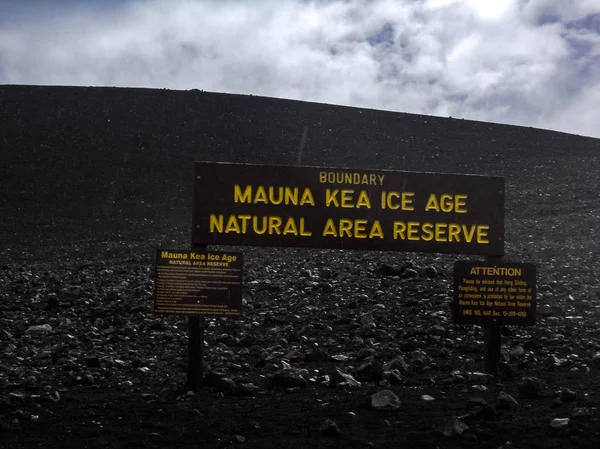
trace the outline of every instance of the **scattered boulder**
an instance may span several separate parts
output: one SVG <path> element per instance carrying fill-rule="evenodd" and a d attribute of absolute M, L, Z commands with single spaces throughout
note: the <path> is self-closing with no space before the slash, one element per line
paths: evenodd
<path fill-rule="evenodd" d="M 509 363 L 505 362 L 499 362 L 497 365 L 497 377 L 502 380 L 507 380 L 514 379 L 517 375 L 517 369 Z"/>
<path fill-rule="evenodd" d="M 275 383 L 283 386 L 289 388 L 305 388 L 309 385 L 306 379 L 296 371 L 292 369 L 284 369 L 276 374 L 273 379 Z"/>
<path fill-rule="evenodd" d="M 56 294 L 49 294 L 47 299 L 47 303 L 45 309 L 49 311 L 57 309 L 60 307 L 60 302 Z"/>
<path fill-rule="evenodd" d="M 522 399 L 530 399 L 539 397 L 541 395 L 542 385 L 541 381 L 535 377 L 525 377 L 518 383 L 518 387 L 519 397 Z"/>
<path fill-rule="evenodd" d="M 550 427 L 554 429 L 563 429 L 568 427 L 572 424 L 570 418 L 554 418 L 550 423 Z"/>
<path fill-rule="evenodd" d="M 371 395 L 371 400 L 370 404 L 372 408 L 379 410 L 384 410 L 395 409 L 399 408 L 401 404 L 399 399 L 391 390 L 385 389 Z"/>
<path fill-rule="evenodd" d="M 326 419 L 322 425 L 320 426 L 319 431 L 322 434 L 326 436 L 335 436 L 341 434 L 341 431 L 338 426 L 336 422 L 330 419 Z"/>
<path fill-rule="evenodd" d="M 426 352 L 421 349 L 415 349 L 411 354 L 411 358 L 410 360 L 412 368 L 417 370 L 418 372 L 422 372 L 432 360 L 430 356 L 428 356 Z"/>
<path fill-rule="evenodd" d="M 359 367 L 354 374 L 356 379 L 361 382 L 377 382 L 383 379 L 384 373 L 383 366 L 379 362 L 374 359 L 370 359 Z"/>
<path fill-rule="evenodd" d="M 525 352 L 524 346 L 520 345 L 515 345 L 510 349 L 509 354 L 512 360 L 513 359 L 517 359 L 523 356 Z"/>
<path fill-rule="evenodd" d="M 55 403 L 60 401 L 61 397 L 59 392 L 58 391 L 54 391 L 40 396 L 40 399 L 49 402 Z"/>
<path fill-rule="evenodd" d="M 343 373 L 340 369 L 336 367 L 329 376 L 330 378 L 330 385 L 333 386 L 342 388 L 357 389 L 361 387 L 361 383 L 355 379 L 351 374 Z"/>
<path fill-rule="evenodd" d="M 468 381 L 471 382 L 484 385 L 485 384 L 490 384 L 494 382 L 494 377 L 492 374 L 488 374 L 479 372 L 471 372 L 468 377 Z"/>
<path fill-rule="evenodd" d="M 383 376 L 384 379 L 390 382 L 390 384 L 398 384 L 402 383 L 402 377 L 400 373 L 397 369 L 395 369 L 388 371 L 384 371 Z"/>
<path fill-rule="evenodd" d="M 600 352 L 596 352 L 592 357 L 590 363 L 591 367 L 595 369 L 600 369 Z"/>
<path fill-rule="evenodd" d="M 404 271 L 404 267 L 398 267 L 383 263 L 379 265 L 376 272 L 382 275 L 387 276 L 394 276 L 398 277 L 402 276 L 402 275 Z"/>
<path fill-rule="evenodd" d="M 469 426 L 458 418 L 456 417 L 452 417 L 437 426 L 435 430 L 439 433 L 447 437 L 451 437 L 459 435 L 462 435 L 465 431 L 469 430 Z"/>
<path fill-rule="evenodd" d="M 554 312 L 549 304 L 544 304 L 543 306 L 538 308 L 537 313 L 538 314 L 543 317 L 551 317 L 554 313 Z"/>
<path fill-rule="evenodd" d="M 437 277 L 438 275 L 437 269 L 433 266 L 428 266 L 424 268 L 423 271 L 424 276 L 431 279 Z"/>
<path fill-rule="evenodd" d="M 320 348 L 316 348 L 306 355 L 305 360 L 308 362 L 319 362 L 328 361 L 330 358 L 326 351 Z"/>
<path fill-rule="evenodd" d="M 209 372 L 203 379 L 205 385 L 214 387 L 218 390 L 224 393 L 229 393 L 229 394 L 237 392 L 237 386 L 235 382 L 231 379 L 223 375 L 213 372 Z"/>
<path fill-rule="evenodd" d="M 326 267 L 321 269 L 321 277 L 325 279 L 331 279 L 334 275 L 333 270 L 332 270 L 329 268 Z"/>
<path fill-rule="evenodd" d="M 479 396 L 475 396 L 477 397 L 471 397 L 469 400 L 469 405 L 474 406 L 487 406 L 489 405 L 487 401 L 483 398 Z"/>
<path fill-rule="evenodd" d="M 567 388 L 562 390 L 561 390 L 559 394 L 559 397 L 562 402 L 567 403 L 576 401 L 577 397 L 577 393 L 572 390 Z"/>
<path fill-rule="evenodd" d="M 419 275 L 418 271 L 415 271 L 417 270 L 411 268 L 407 268 L 402 272 L 401 277 L 405 279 L 410 279 L 418 277 Z"/>
<path fill-rule="evenodd" d="M 441 381 L 442 384 L 458 384 L 466 381 L 465 377 L 460 371 L 456 370 L 452 372 L 451 372 L 449 376 Z"/>
<path fill-rule="evenodd" d="M 397 357 L 384 365 L 383 370 L 388 371 L 396 369 L 403 373 L 407 373 L 410 369 L 409 364 L 405 361 L 404 357 Z"/>
<path fill-rule="evenodd" d="M 50 324 L 43 324 L 41 325 L 34 325 L 29 327 L 25 332 L 27 334 L 31 335 L 42 334 L 50 332 L 52 332 L 53 328 Z"/>
<path fill-rule="evenodd" d="M 237 344 L 240 346 L 244 347 L 248 347 L 254 345 L 256 341 L 256 336 L 255 338 L 252 334 L 246 333 L 239 339 L 239 340 Z"/>
<path fill-rule="evenodd" d="M 237 386 L 237 394 L 241 396 L 254 396 L 261 391 L 261 388 L 256 385 L 252 383 L 239 383 Z"/>
<path fill-rule="evenodd" d="M 517 407 L 518 407 L 518 402 L 512 396 L 507 393 L 503 391 L 502 391 L 497 395 L 498 408 L 506 408 L 513 409 Z"/>
<path fill-rule="evenodd" d="M 589 417 L 591 411 L 587 408 L 574 408 L 570 416 L 574 419 L 578 419 L 585 418 Z"/>

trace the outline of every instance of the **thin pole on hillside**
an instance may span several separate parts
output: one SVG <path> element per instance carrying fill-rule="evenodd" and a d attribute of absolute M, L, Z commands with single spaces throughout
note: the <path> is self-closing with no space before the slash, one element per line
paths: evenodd
<path fill-rule="evenodd" d="M 189 391 L 198 391 L 202 388 L 204 373 L 204 353 L 203 348 L 205 333 L 205 321 L 204 317 L 188 315 L 188 340 L 187 357 L 188 361 L 187 370 L 186 389 Z M 191 251 L 203 251 L 207 249 L 207 245 L 196 244 L 194 238 L 194 229 L 192 222 L 191 245 Z M 194 200 L 197 196 L 197 179 L 194 178 Z M 194 204 L 192 204 L 192 211 L 194 211 Z"/>
<path fill-rule="evenodd" d="M 303 153 L 307 137 L 308 130 L 308 126 L 304 125 L 303 132 L 300 143 L 298 149 L 297 161 L 297 165 L 300 165 L 302 160 Z"/>

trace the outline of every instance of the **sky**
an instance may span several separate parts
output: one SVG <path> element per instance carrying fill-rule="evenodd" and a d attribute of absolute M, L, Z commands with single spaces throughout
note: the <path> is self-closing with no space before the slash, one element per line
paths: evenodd
<path fill-rule="evenodd" d="M 248 94 L 537 127 L 600 138 L 600 0 L 206 0 L 0 0 L 0 84 L 148 87 Z"/>

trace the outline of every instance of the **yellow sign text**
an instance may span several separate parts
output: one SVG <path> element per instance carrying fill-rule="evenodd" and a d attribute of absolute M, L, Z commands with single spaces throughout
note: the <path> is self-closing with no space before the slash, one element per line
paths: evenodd
<path fill-rule="evenodd" d="M 312 232 L 306 230 L 304 217 L 289 217 L 285 219 L 279 216 L 226 215 L 220 214 L 210 214 L 209 221 L 209 232 L 245 234 L 252 232 L 256 234 L 279 235 L 312 236 Z"/>
<path fill-rule="evenodd" d="M 234 184 L 234 202 L 239 203 L 285 205 L 303 206 L 308 204 L 315 207 L 315 202 L 314 197 L 310 188 L 301 189 L 297 187 L 279 186 L 280 187 L 270 186 L 266 186 L 259 185 L 254 190 L 252 185 L 247 185 L 243 190 L 239 184 Z"/>

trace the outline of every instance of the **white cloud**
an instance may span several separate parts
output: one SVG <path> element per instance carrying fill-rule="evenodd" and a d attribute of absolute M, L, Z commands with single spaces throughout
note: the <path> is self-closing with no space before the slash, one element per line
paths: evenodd
<path fill-rule="evenodd" d="M 535 22 L 541 18 L 546 20 L 551 18 L 560 22 L 568 22 L 580 19 L 592 14 L 596 14 L 600 13 L 600 9 L 597 0 L 581 0 L 567 1 L 545 0 L 525 0 L 523 10 L 524 16 Z"/>
<path fill-rule="evenodd" d="M 589 17 L 597 8 L 595 0 L 560 2 L 553 0 L 500 0 L 492 2 L 460 0 L 237 1 L 153 0 L 93 11 L 80 7 L 45 16 L 6 24 L 0 29 L 0 83 L 135 86 L 245 93 L 419 113 L 443 115 L 548 128 L 600 137 L 600 39 L 600 21 Z M 583 20 L 576 28 L 568 23 Z"/>

